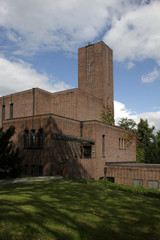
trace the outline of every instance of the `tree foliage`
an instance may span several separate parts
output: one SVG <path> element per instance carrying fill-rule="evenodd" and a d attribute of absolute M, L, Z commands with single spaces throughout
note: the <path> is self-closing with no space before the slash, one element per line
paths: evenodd
<path fill-rule="evenodd" d="M 23 159 L 20 155 L 19 150 L 20 149 L 16 148 L 15 147 L 12 140 L 11 139 L 15 132 L 15 128 L 12 126 L 11 126 L 5 131 L 3 131 L 3 128 L 0 128 L 0 177 L 17 177 L 20 173 L 22 169 L 21 163 Z"/>
<path fill-rule="evenodd" d="M 118 125 L 127 130 L 133 131 L 137 133 L 137 140 L 143 144 L 138 144 L 137 147 L 137 162 L 156 163 L 160 163 L 160 132 L 159 130 L 155 136 L 154 132 L 155 128 L 154 126 L 150 127 L 147 120 L 141 119 L 140 120 L 138 124 L 136 124 L 134 120 L 125 118 L 122 118 L 118 123 Z"/>
<path fill-rule="evenodd" d="M 155 128 L 154 126 L 151 127 L 150 128 L 147 120 L 140 119 L 140 121 L 137 126 L 137 134 L 138 140 L 145 144 L 145 162 L 148 163 L 153 163 L 157 162 L 156 156 L 155 141 L 155 134 L 154 136 L 153 132 Z"/>
<path fill-rule="evenodd" d="M 135 126 L 136 128 L 136 123 L 133 119 L 123 118 L 118 122 L 118 125 L 125 129 L 125 130 L 136 131 Z"/>

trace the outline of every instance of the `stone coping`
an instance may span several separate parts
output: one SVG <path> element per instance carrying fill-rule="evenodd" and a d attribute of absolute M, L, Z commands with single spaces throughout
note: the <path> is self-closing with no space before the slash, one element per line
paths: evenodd
<path fill-rule="evenodd" d="M 134 167 L 139 167 L 154 168 L 160 168 L 160 164 L 150 164 L 146 163 L 148 164 L 142 163 L 107 163 L 107 161 L 105 165 L 108 166 L 119 166 Z"/>

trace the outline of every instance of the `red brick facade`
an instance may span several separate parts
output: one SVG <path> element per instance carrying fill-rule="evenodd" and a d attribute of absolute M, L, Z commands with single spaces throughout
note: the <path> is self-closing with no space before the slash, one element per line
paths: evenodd
<path fill-rule="evenodd" d="M 106 176 L 105 176 L 108 180 L 112 180 L 118 183 L 130 185 L 141 186 L 155 188 L 160 188 L 160 164 L 123 164 L 125 163 L 121 164 L 116 163 L 114 164 L 106 164 Z"/>
<path fill-rule="evenodd" d="M 131 133 L 113 125 L 108 125 L 99 121 L 101 112 L 104 105 L 113 111 L 113 69 L 112 50 L 102 42 L 95 44 L 79 49 L 78 62 L 78 89 L 72 89 L 55 93 L 52 93 L 36 88 L 6 96 L 0 98 L 0 104 L 1 108 L 0 115 L 0 126 L 6 129 L 11 125 L 15 126 L 16 132 L 13 140 L 25 156 L 24 163 L 25 174 L 32 175 L 50 175 L 61 174 L 67 178 L 95 178 L 93 179 L 105 178 L 105 163 L 121 163 L 136 162 L 136 139 L 135 135 Z M 128 134 L 132 135 L 131 140 L 127 142 Z M 119 178 L 115 176 L 115 181 L 121 182 Z M 114 175 L 110 172 L 111 177 Z"/>

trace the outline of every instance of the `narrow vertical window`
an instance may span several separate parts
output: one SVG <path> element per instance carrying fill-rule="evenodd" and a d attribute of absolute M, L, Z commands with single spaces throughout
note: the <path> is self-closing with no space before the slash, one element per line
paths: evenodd
<path fill-rule="evenodd" d="M 32 176 L 36 176 L 36 167 L 37 166 L 33 165 L 31 167 L 31 174 Z"/>
<path fill-rule="evenodd" d="M 122 151 L 124 148 L 124 139 L 122 137 Z"/>
<path fill-rule="evenodd" d="M 29 132 L 30 131 L 26 130 L 24 132 L 24 148 L 28 148 L 29 146 Z"/>
<path fill-rule="evenodd" d="M 3 105 L 2 108 L 2 120 L 5 120 L 5 105 Z"/>
<path fill-rule="evenodd" d="M 102 156 L 105 156 L 105 135 L 102 135 Z"/>
<path fill-rule="evenodd" d="M 119 149 L 121 149 L 121 138 L 119 138 Z"/>
<path fill-rule="evenodd" d="M 32 129 L 31 132 L 31 148 L 35 148 L 36 146 L 36 136 L 35 129 Z"/>
<path fill-rule="evenodd" d="M 43 148 L 43 129 L 42 128 L 38 130 L 38 137 L 37 135 L 38 139 L 38 143 L 37 141 L 38 145 L 38 148 Z"/>
<path fill-rule="evenodd" d="M 29 175 L 29 166 L 26 164 L 24 167 L 24 173 L 25 175 Z"/>
<path fill-rule="evenodd" d="M 38 176 L 42 176 L 43 174 L 43 168 L 40 164 L 38 167 Z"/>
<path fill-rule="evenodd" d="M 126 139 L 124 139 L 124 150 L 126 150 Z"/>
<path fill-rule="evenodd" d="M 13 119 L 13 103 L 11 103 L 10 106 L 10 119 Z"/>

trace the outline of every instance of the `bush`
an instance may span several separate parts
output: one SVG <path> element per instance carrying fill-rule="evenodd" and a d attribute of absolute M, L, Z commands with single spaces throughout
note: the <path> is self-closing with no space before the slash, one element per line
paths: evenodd
<path fill-rule="evenodd" d="M 141 186 L 142 187 L 131 186 L 122 184 L 107 182 L 109 181 L 99 180 L 81 179 L 76 181 L 86 184 L 92 184 L 102 186 L 104 186 L 110 189 L 120 190 L 122 191 L 131 192 L 137 194 L 141 194 L 150 197 L 155 197 L 160 199 L 160 190 L 155 189 L 145 188 Z"/>
<path fill-rule="evenodd" d="M 15 147 L 12 140 L 11 139 L 15 132 L 15 128 L 14 126 L 10 126 L 6 131 L 3 131 L 3 128 L 0 128 L 0 176 L 1 178 L 10 177 L 18 177 L 20 174 L 22 170 L 21 162 L 23 161 L 23 157 L 20 156 L 19 149 Z"/>

